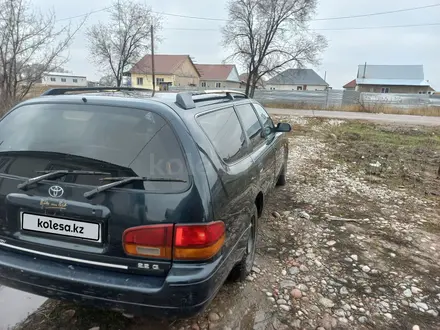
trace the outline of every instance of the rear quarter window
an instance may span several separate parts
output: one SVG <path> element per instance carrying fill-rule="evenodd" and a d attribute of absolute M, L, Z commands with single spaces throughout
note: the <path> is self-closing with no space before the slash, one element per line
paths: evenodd
<path fill-rule="evenodd" d="M 254 148 L 260 144 L 264 142 L 264 138 L 261 135 L 262 128 L 258 118 L 251 104 L 245 104 L 236 106 L 237 111 L 242 121 L 243 126 L 250 141 L 251 148 Z"/>
<path fill-rule="evenodd" d="M 233 107 L 226 108 L 207 113 L 197 117 L 198 122 L 212 143 L 218 154 L 223 161 L 227 163 L 234 163 L 246 155 L 246 148 L 247 148 L 245 135 Z"/>
<path fill-rule="evenodd" d="M 267 127 L 274 128 L 274 126 L 273 122 L 271 118 L 266 111 L 262 106 L 256 103 L 254 103 L 253 106 L 262 123 L 265 128 Z"/>
<path fill-rule="evenodd" d="M 72 169 L 80 170 L 85 169 L 98 171 L 120 169 L 113 175 L 136 176 L 185 180 L 187 183 L 145 182 L 145 188 L 156 190 L 180 190 L 188 185 L 188 174 L 186 162 L 179 141 L 170 125 L 159 115 L 153 112 L 128 108 L 90 105 L 54 104 L 30 104 L 18 108 L 10 113 L 0 121 L 0 156 L 5 157 L 13 151 L 17 162 L 23 165 L 10 174 L 32 177 L 36 175 L 36 170 L 47 170 L 64 169 L 71 164 Z M 99 185 L 103 183 L 94 178 L 84 176 L 78 178 L 78 182 Z M 82 157 L 84 162 L 77 159 L 71 162 L 60 161 L 59 154 Z M 98 161 L 99 166 L 92 168 L 88 159 Z M 44 153 L 45 157 L 38 160 L 38 152 Z M 23 166 L 24 160 L 29 165 Z M 54 157 L 46 157 L 52 153 Z M 35 162 L 30 161 L 33 157 Z"/>

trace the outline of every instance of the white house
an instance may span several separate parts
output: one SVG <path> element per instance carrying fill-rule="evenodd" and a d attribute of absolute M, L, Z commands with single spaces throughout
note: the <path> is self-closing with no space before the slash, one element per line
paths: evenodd
<path fill-rule="evenodd" d="M 78 87 L 87 87 L 88 85 L 86 76 L 80 76 L 67 73 L 49 72 L 43 73 L 41 84 L 51 86 L 57 86 Z"/>
<path fill-rule="evenodd" d="M 369 65 L 367 63 L 358 66 L 358 70 L 355 87 L 357 91 L 375 93 L 394 93 L 425 94 L 431 94 L 435 91 L 430 85 L 429 81 L 425 80 L 424 69 L 423 65 Z"/>
<path fill-rule="evenodd" d="M 312 69 L 288 69 L 283 72 L 279 74 L 268 80 L 265 84 L 266 89 L 273 90 L 285 90 L 306 91 L 304 90 L 313 91 L 318 91 L 327 90 L 330 86 Z"/>

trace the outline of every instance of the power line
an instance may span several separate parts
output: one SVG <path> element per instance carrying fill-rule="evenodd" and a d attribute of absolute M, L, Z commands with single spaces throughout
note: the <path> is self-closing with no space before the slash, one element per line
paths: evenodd
<path fill-rule="evenodd" d="M 334 31 L 355 30 L 362 30 L 379 29 L 398 28 L 417 27 L 436 26 L 440 26 L 440 23 L 428 23 L 424 24 L 413 24 L 403 25 L 383 26 L 379 26 L 361 27 L 341 28 L 326 28 L 312 29 L 310 30 L 323 31 Z"/>
<path fill-rule="evenodd" d="M 228 21 L 228 19 L 214 18 L 204 17 L 194 16 L 190 16 L 177 14 L 161 12 L 157 12 L 153 11 L 153 13 L 160 14 L 160 15 L 176 17 L 185 18 L 202 20 L 215 21 Z"/>
<path fill-rule="evenodd" d="M 78 15 L 76 16 L 68 17 L 56 20 L 56 22 L 62 21 L 69 20 L 82 17 L 89 16 L 89 15 L 104 11 L 109 9 L 113 7 L 114 6 L 109 6 L 104 8 L 92 11 L 85 14 Z"/>
<path fill-rule="evenodd" d="M 436 4 L 435 4 L 417 7 L 408 8 L 389 11 L 380 12 L 365 14 L 354 15 L 346 16 L 334 17 L 324 18 L 320 18 L 312 19 L 312 21 L 318 21 L 335 20 L 346 19 L 357 18 L 374 16 L 390 14 L 418 10 L 436 7 L 440 6 L 440 3 Z"/>
<path fill-rule="evenodd" d="M 309 30 L 320 31 L 334 31 L 357 30 L 362 30 L 377 29 L 400 28 L 417 27 L 436 26 L 440 26 L 440 23 L 427 23 L 423 24 L 411 24 L 403 25 L 379 26 L 359 27 L 337 28 L 318 28 L 316 29 L 312 28 Z M 191 28 L 162 28 L 165 30 L 169 30 L 190 31 L 219 31 L 219 29 L 213 29 Z"/>
<path fill-rule="evenodd" d="M 319 21 L 336 20 L 356 18 L 376 16 L 404 12 L 419 10 L 424 9 L 432 8 L 440 6 L 440 2 L 436 4 L 434 4 L 416 7 L 395 10 L 380 12 L 364 14 L 344 16 L 337 17 L 321 18 L 312 19 L 311 21 Z M 211 21 L 216 21 L 227 22 L 228 19 L 217 18 L 196 16 L 192 16 L 170 13 L 152 11 L 154 13 L 166 16 L 185 18 L 192 19 Z M 96 13 L 104 11 L 109 9 L 113 6 L 109 6 L 104 8 L 87 13 L 75 16 L 63 18 L 56 21 L 62 21 L 87 16 Z"/>
<path fill-rule="evenodd" d="M 228 21 L 227 19 L 213 18 L 199 17 L 193 16 L 189 16 L 177 14 L 160 12 L 152 11 L 154 13 L 166 16 L 170 16 L 177 17 L 193 19 L 205 20 L 216 21 Z M 59 21 L 63 21 L 77 18 L 84 17 L 89 15 L 107 10 L 113 7 L 114 6 L 110 6 L 104 8 L 75 16 L 68 17 L 56 20 L 57 22 Z"/>
<path fill-rule="evenodd" d="M 346 19 L 366 17 L 382 15 L 411 11 L 431 8 L 440 6 L 440 2 L 436 4 L 434 4 L 416 7 L 407 8 L 381 12 L 372 13 L 355 15 L 335 17 L 310 19 L 312 21 L 318 21 L 335 20 Z M 191 16 L 176 14 L 160 12 L 156 12 L 154 13 L 165 15 L 163 16 L 168 16 L 186 18 L 202 20 L 217 21 L 229 21 L 226 19 L 214 18 L 195 16 Z"/>
<path fill-rule="evenodd" d="M 181 31 L 179 30 L 186 31 L 219 31 L 220 28 L 216 29 L 210 29 L 194 28 L 161 28 L 164 30 L 177 30 Z"/>

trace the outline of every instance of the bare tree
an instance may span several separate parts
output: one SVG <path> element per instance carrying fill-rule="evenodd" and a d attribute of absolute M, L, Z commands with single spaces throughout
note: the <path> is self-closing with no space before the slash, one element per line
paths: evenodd
<path fill-rule="evenodd" d="M 113 73 L 118 87 L 121 85 L 123 75 L 128 66 L 135 64 L 150 48 L 151 28 L 152 23 L 156 32 L 160 27 L 160 17 L 153 14 L 151 8 L 145 5 L 128 0 L 117 0 L 109 10 L 110 16 L 110 22 L 106 24 L 99 23 L 91 27 L 87 32 L 91 57 L 106 73 Z"/>
<path fill-rule="evenodd" d="M 237 60 L 246 68 L 248 73 L 246 90 L 246 94 L 252 97 L 258 82 L 263 76 L 272 75 L 287 67 L 301 67 L 307 64 L 318 64 L 318 56 L 327 46 L 327 40 L 321 35 L 307 31 L 307 24 L 316 10 L 317 0 L 230 0 L 228 4 L 229 21 L 223 29 L 223 44 L 232 50 L 232 54 L 228 59 Z"/>
<path fill-rule="evenodd" d="M 108 74 L 110 75 L 106 75 L 100 78 L 99 83 L 100 86 L 112 87 L 116 86 L 116 80 L 114 75 L 112 74 Z"/>
<path fill-rule="evenodd" d="M 73 37 L 85 20 L 81 22 L 77 28 L 72 30 L 70 24 L 56 29 L 56 19 L 53 12 L 43 15 L 33 8 L 28 0 L 0 0 L 0 85 L 1 111 L 24 98 L 35 83 L 41 80 L 44 72 L 58 69 L 69 59 L 63 55 L 73 39 Z"/>
<path fill-rule="evenodd" d="M 72 74 L 72 71 L 69 70 L 62 67 L 58 67 L 60 68 L 56 68 L 51 72 L 63 73 L 67 73 Z"/>

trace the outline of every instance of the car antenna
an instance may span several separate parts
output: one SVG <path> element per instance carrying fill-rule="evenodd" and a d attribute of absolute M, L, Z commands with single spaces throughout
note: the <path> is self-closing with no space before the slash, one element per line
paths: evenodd
<path fill-rule="evenodd" d="M 84 97 L 83 96 L 82 101 L 85 103 L 87 103 L 87 99 Z"/>

